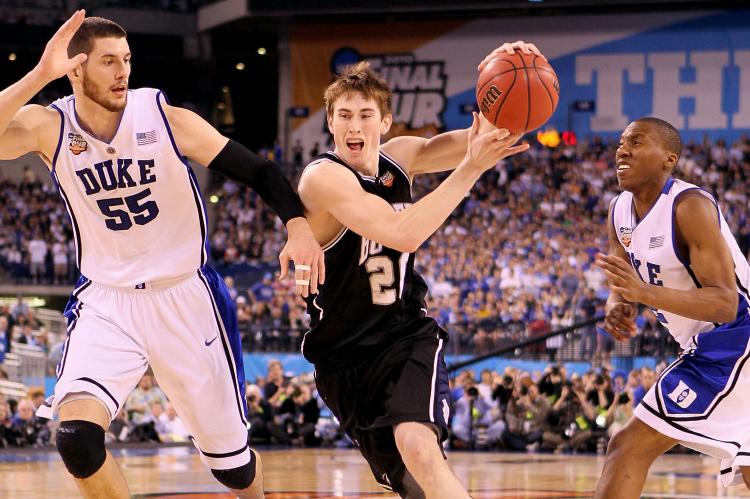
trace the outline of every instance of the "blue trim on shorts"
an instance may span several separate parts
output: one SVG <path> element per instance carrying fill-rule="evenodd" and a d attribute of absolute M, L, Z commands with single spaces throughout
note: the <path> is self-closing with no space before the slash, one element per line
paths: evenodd
<path fill-rule="evenodd" d="M 707 419 L 718 404 L 736 388 L 739 375 L 750 356 L 746 351 L 750 337 L 750 318 L 746 313 L 733 322 L 725 324 L 715 329 L 693 336 L 697 347 L 684 355 L 667 368 L 656 384 L 655 393 L 659 409 L 665 418 L 682 421 L 693 421 Z M 682 384 L 683 388 L 682 392 L 676 396 L 676 400 L 669 396 Z"/>
<path fill-rule="evenodd" d="M 640 405 L 646 409 L 655 416 L 676 429 L 685 433 L 701 437 L 713 441 L 733 445 L 739 449 L 741 446 L 738 442 L 721 440 L 687 428 L 675 422 L 677 420 L 665 416 L 658 410 L 653 408 L 644 401 L 641 401 Z"/>
<path fill-rule="evenodd" d="M 91 285 L 91 281 L 82 274 L 77 281 L 75 288 L 68 301 L 64 310 L 63 314 L 67 321 L 67 336 L 63 348 L 62 357 L 60 363 L 56 368 L 57 379 L 59 380 L 63 373 L 69 349 L 70 339 L 75 328 L 83 305 L 78 298 L 79 294 Z"/>
<path fill-rule="evenodd" d="M 200 452 L 204 455 L 208 457 L 215 458 L 221 458 L 232 457 L 238 455 L 242 453 L 250 447 L 246 443 L 245 446 L 237 450 L 226 453 L 210 453 L 198 448 Z M 194 445 L 196 443 L 193 441 Z"/>
<path fill-rule="evenodd" d="M 115 405 L 116 409 L 114 412 L 115 416 L 119 411 L 120 406 L 115 398 L 103 385 L 96 381 L 90 378 L 86 377 L 80 377 L 75 380 L 85 381 L 92 384 L 96 386 L 104 392 L 112 401 Z"/>
<path fill-rule="evenodd" d="M 238 408 L 243 424 L 247 424 L 247 417 L 248 411 L 245 396 L 245 377 L 240 335 L 237 324 L 237 315 L 235 303 L 231 298 L 222 277 L 213 269 L 208 266 L 203 266 L 197 273 L 207 287 L 213 299 L 215 307 L 218 312 L 216 318 L 219 328 L 221 340 L 233 381 L 237 385 L 240 397 L 237 401 Z M 222 330 L 226 331 L 226 338 L 221 334 Z M 234 364 L 232 369 L 232 359 Z"/>

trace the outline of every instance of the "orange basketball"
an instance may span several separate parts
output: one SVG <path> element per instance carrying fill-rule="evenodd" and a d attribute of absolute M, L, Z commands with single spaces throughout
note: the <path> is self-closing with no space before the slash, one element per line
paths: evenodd
<path fill-rule="evenodd" d="M 545 59 L 534 54 L 524 54 L 517 50 L 512 54 L 505 53 L 491 60 L 480 72 L 477 83 L 476 96 L 480 110 L 487 120 L 499 128 L 506 128 L 512 133 L 524 133 L 540 127 L 551 117 L 558 103 L 559 93 L 559 83 L 555 72 Z"/>

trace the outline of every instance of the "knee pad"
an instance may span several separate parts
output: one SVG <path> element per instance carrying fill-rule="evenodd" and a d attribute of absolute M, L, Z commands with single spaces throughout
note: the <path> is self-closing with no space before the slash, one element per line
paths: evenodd
<path fill-rule="evenodd" d="M 235 468 L 223 470 L 219 470 L 211 469 L 212 473 L 219 482 L 230 489 L 238 490 L 242 490 L 250 486 L 254 481 L 256 473 L 256 458 L 254 452 L 250 451 L 251 457 L 249 462 L 242 466 Z"/>
<path fill-rule="evenodd" d="M 106 460 L 106 451 L 104 442 L 105 434 L 104 429 L 97 424 L 82 420 L 61 421 L 57 431 L 56 447 L 68 471 L 76 478 L 88 478 L 99 470 Z"/>

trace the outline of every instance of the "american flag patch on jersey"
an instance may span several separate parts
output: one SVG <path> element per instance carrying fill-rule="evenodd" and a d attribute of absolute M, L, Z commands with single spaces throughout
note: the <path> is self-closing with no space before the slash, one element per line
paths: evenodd
<path fill-rule="evenodd" d="M 158 142 L 158 136 L 156 130 L 145 132 L 136 132 L 137 145 L 141 146 L 150 144 Z"/>
<path fill-rule="evenodd" d="M 652 249 L 663 246 L 664 242 L 664 237 L 663 235 L 661 236 L 651 237 L 649 243 L 649 249 Z"/>

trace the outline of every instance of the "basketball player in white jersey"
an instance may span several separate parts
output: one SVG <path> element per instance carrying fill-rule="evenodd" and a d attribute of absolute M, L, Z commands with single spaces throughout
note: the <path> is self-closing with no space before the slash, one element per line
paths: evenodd
<path fill-rule="evenodd" d="M 324 247 L 328 276 L 318 294 L 307 298 L 312 327 L 303 340 L 302 352 L 316 367 L 317 390 L 365 457 L 377 482 L 409 499 L 462 499 L 470 496 L 445 461 L 440 442 L 446 439 L 450 400 L 447 371 L 441 355 L 447 335 L 425 312 L 426 284 L 413 267 L 416 249 L 438 229 L 484 172 L 496 165 L 499 159 L 528 150 L 528 144 L 514 145 L 519 137 L 495 128 L 475 114 L 471 128 L 444 133 L 427 140 L 419 137 L 397 137 L 381 145 L 380 141 L 391 125 L 391 91 L 365 62 L 347 68 L 325 92 L 328 125 L 336 148 L 312 161 L 301 175 L 299 190 L 314 233 Z M 416 175 L 456 170 L 431 193 L 414 203 L 410 184 Z M 501 46 L 497 51 L 539 52 L 532 44 L 518 42 Z"/>
<path fill-rule="evenodd" d="M 750 399 L 747 394 L 750 383 L 750 323 L 748 291 L 750 284 L 750 268 L 729 229 L 714 198 L 701 188 L 673 177 L 682 147 L 678 131 L 666 121 L 650 117 L 633 121 L 622 134 L 616 155 L 618 183 L 625 190 L 611 204 L 608 224 L 609 255 L 598 255 L 597 262 L 609 279 L 610 293 L 606 308 L 605 328 L 616 340 L 635 336 L 636 303 L 648 306 L 683 349 L 678 359 L 666 369 L 635 410 L 635 417 L 610 441 L 603 471 L 594 496 L 600 499 L 623 499 L 640 497 L 649 467 L 655 459 L 678 443 L 696 450 L 722 459 L 721 477 L 724 484 L 750 482 L 750 414 Z"/>
<path fill-rule="evenodd" d="M 286 223 L 290 239 L 280 258 L 284 274 L 289 259 L 295 260 L 299 291 L 315 290 L 323 255 L 304 218 L 301 203 L 277 168 L 222 135 L 194 113 L 169 105 L 161 91 L 145 88 L 129 91 L 130 53 L 125 32 L 116 24 L 103 18 L 85 18 L 82 10 L 73 15 L 50 40 L 37 66 L 21 80 L 0 93 L 0 159 L 11 159 L 35 151 L 47 164 L 71 217 L 82 276 L 67 306 L 68 335 L 53 398 L 38 411 L 47 418 L 59 412 L 60 422 L 56 443 L 63 461 L 85 497 L 125 498 L 130 496 L 122 473 L 104 446 L 104 432 L 149 364 L 191 434 L 201 459 L 220 482 L 242 498 L 263 498 L 261 466 L 256 454 L 248 448 L 242 359 L 234 306 L 220 276 L 206 265 L 207 246 L 205 213 L 198 187 L 186 157 L 253 187 Z M 50 81 L 67 74 L 74 93 L 46 107 L 25 104 Z"/>

